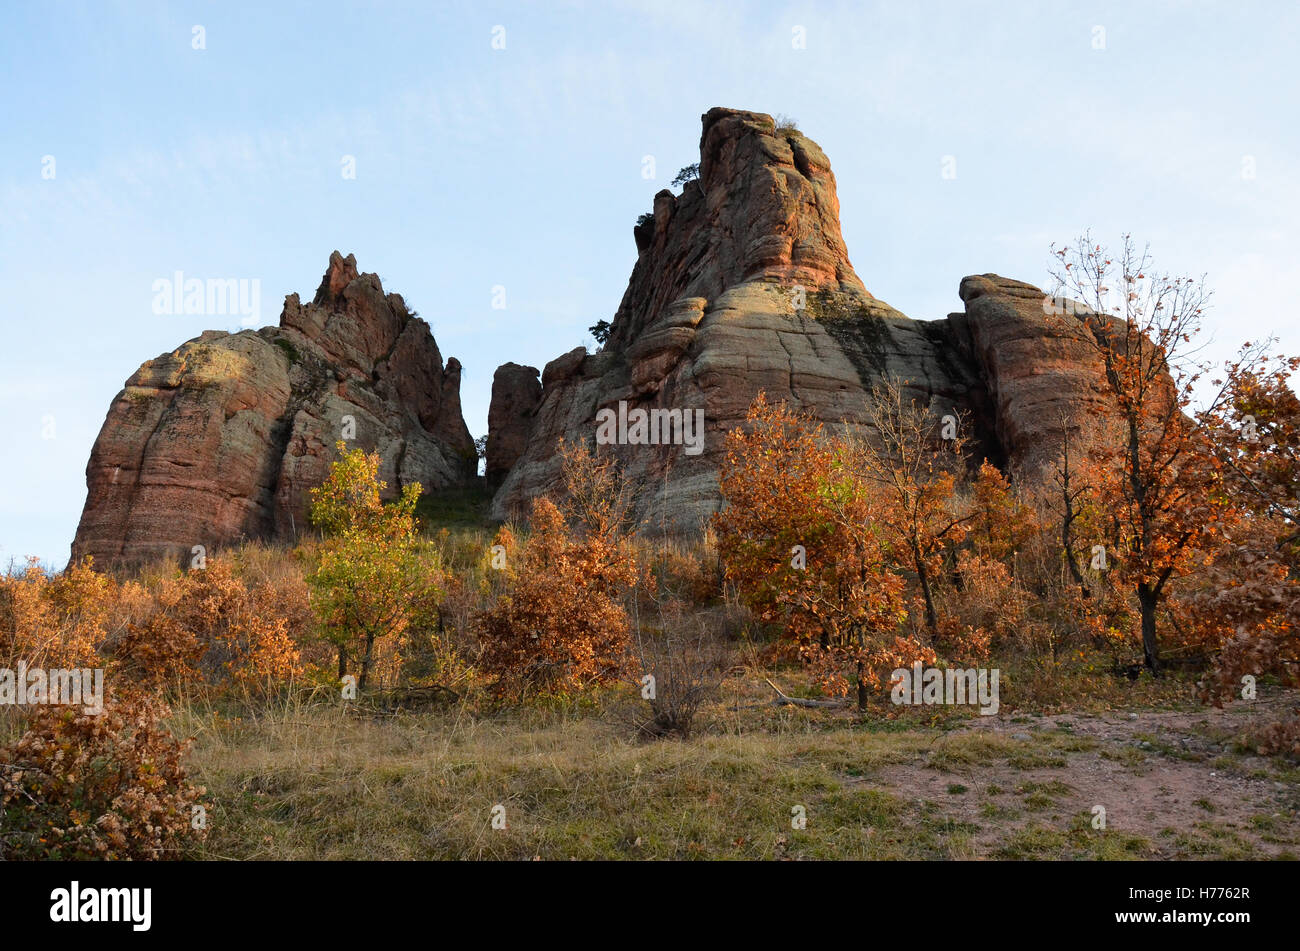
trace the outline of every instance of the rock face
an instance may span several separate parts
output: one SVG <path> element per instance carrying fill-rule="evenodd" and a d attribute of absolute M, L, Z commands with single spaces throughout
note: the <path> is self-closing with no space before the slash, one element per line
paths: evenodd
<path fill-rule="evenodd" d="M 489 433 L 486 445 L 485 475 L 488 488 L 494 490 L 499 487 L 506 475 L 526 449 L 537 409 L 541 401 L 542 387 L 537 368 L 508 363 L 499 367 L 494 373 L 489 414 Z"/>
<path fill-rule="evenodd" d="M 1063 427 L 1092 430 L 1098 434 L 1114 413 L 1104 391 L 1104 368 L 1089 327 L 1093 315 L 1079 311 L 1089 322 L 1061 315 L 1044 315 L 1044 291 L 1031 285 L 990 274 L 965 277 L 959 291 L 966 314 L 949 316 L 968 361 L 978 367 L 987 398 L 987 414 L 996 442 L 1006 457 L 1021 469 L 1032 469 L 1051 460 L 1059 449 Z M 964 326 L 965 335 L 955 329 Z"/>
<path fill-rule="evenodd" d="M 699 176 L 678 197 L 665 190 L 655 196 L 653 217 L 633 229 L 639 256 L 604 348 L 593 355 L 580 348 L 549 362 L 542 375 L 542 392 L 526 447 L 510 468 L 493 500 L 496 518 L 520 516 L 533 496 L 557 486 L 557 440 L 594 442 L 600 410 L 704 410 L 704 451 L 690 456 L 681 445 L 616 445 L 628 473 L 642 484 L 638 514 L 650 531 L 696 531 L 719 504 L 717 472 L 725 432 L 741 423 L 758 392 L 810 412 L 827 425 L 860 423 L 871 385 L 886 376 L 904 380 L 913 396 L 942 414 L 957 410 L 969 415 L 975 449 L 1001 466 L 1033 466 L 1058 444 L 1063 419 L 1078 421 L 1100 403 L 1100 367 L 1081 323 L 1045 315 L 1041 289 L 993 275 L 965 278 L 959 291 L 967 309 L 936 321 L 914 321 L 868 294 L 849 261 L 841 233 L 834 174 L 822 149 L 795 129 L 778 129 L 769 115 L 716 108 L 704 115 Z M 504 389 L 499 417 L 511 421 L 510 445 L 517 443 L 522 423 L 506 407 Z"/>
<path fill-rule="evenodd" d="M 354 257 L 335 252 L 311 304 L 302 305 L 297 294 L 287 296 L 279 326 L 231 334 L 211 330 L 140 367 L 113 401 L 87 465 L 88 497 L 72 548 L 73 559 L 93 555 L 98 567 L 132 563 L 163 554 L 189 553 L 196 544 L 209 549 L 244 538 L 290 540 L 307 529 L 308 489 L 322 483 L 335 456 L 334 442 L 346 435 L 349 445 L 378 451 L 390 495 L 414 480 L 431 489 L 464 484 L 475 476 L 476 454 L 459 406 L 460 363 L 453 358 L 444 363 L 427 323 L 410 313 L 399 294 L 385 293 L 376 274 L 358 273 Z"/>

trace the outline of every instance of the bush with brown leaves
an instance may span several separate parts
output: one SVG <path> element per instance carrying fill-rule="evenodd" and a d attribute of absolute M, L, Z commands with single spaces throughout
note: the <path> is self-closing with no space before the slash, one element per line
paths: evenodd
<path fill-rule="evenodd" d="M 80 709 L 63 706 L 41 707 L 31 716 L 21 737 L 0 750 L 0 859 L 165 859 L 182 857 L 204 833 L 194 827 L 195 809 L 204 790 L 190 785 L 181 758 L 185 748 L 161 723 L 170 711 L 153 697 L 109 702 L 100 716 L 83 713 Z"/>
<path fill-rule="evenodd" d="M 48 576 L 36 559 L 30 559 L 23 571 L 0 575 L 0 666 L 14 667 L 19 660 L 35 666 L 65 668 L 95 666 L 98 648 L 106 636 L 118 597 L 119 587 L 111 577 L 94 571 L 89 560 L 69 566 L 63 573 Z"/>
<path fill-rule="evenodd" d="M 208 558 L 207 567 L 162 580 L 155 594 L 156 608 L 144 623 L 129 625 L 126 632 L 111 644 L 112 654 L 122 670 L 149 688 L 202 685 L 219 691 L 238 691 L 255 696 L 267 696 L 301 672 L 299 651 L 289 631 L 281 587 L 268 584 L 246 585 L 226 559 Z"/>
<path fill-rule="evenodd" d="M 483 670 L 496 678 L 497 694 L 520 696 L 530 692 L 568 693 L 616 678 L 624 667 L 631 626 L 622 599 L 638 579 L 638 567 L 629 547 L 617 540 L 594 534 L 582 538 L 568 528 L 559 509 L 548 498 L 534 500 L 528 538 L 521 543 L 502 535 L 494 543 L 507 550 L 507 564 L 493 580 L 496 592 L 488 608 L 475 614 L 473 622 L 483 644 L 479 662 Z"/>

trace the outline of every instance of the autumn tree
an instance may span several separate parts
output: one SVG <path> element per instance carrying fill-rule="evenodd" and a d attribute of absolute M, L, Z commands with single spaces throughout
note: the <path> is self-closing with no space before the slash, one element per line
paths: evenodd
<path fill-rule="evenodd" d="M 958 495 L 958 477 L 964 467 L 965 440 L 961 432 L 961 421 L 956 414 L 938 414 L 907 396 L 905 382 L 888 377 L 874 385 L 863 414 L 867 432 L 852 436 L 853 455 L 851 464 L 861 475 L 871 498 L 873 518 L 900 559 L 901 566 L 916 578 L 922 600 L 926 627 L 932 639 L 939 631 L 935 589 L 947 554 L 965 537 L 972 514 Z"/>
<path fill-rule="evenodd" d="M 313 604 L 326 639 L 338 649 L 338 677 L 344 677 L 352 665 L 359 671 L 358 688 L 366 687 L 376 660 L 376 644 L 401 635 L 419 615 L 436 610 L 442 576 L 435 561 L 431 564 L 420 556 L 415 507 L 421 492 L 420 483 L 407 483 L 396 500 L 384 503 L 381 495 L 388 485 L 378 478 L 379 454 L 347 449 L 342 441 L 336 444 L 340 454 L 324 484 L 311 490 L 311 520 L 324 534 L 314 570 L 306 577 L 313 594 Z"/>
<path fill-rule="evenodd" d="M 1223 396 L 1204 412 L 1201 418 L 1211 434 L 1213 450 L 1229 471 L 1229 487 L 1242 495 L 1241 503 L 1255 513 L 1275 519 L 1281 532 L 1277 548 L 1293 559 L 1300 546 L 1300 403 L 1290 381 L 1300 369 L 1300 359 L 1268 354 L 1271 341 L 1258 345 L 1246 344 L 1237 358 L 1225 367 L 1224 379 L 1213 381 L 1223 388 Z"/>
<path fill-rule="evenodd" d="M 724 507 L 712 520 L 725 570 L 763 621 L 780 624 L 829 693 L 843 695 L 850 687 L 847 673 L 854 678 L 859 708 L 865 707 L 871 690 L 879 688 L 889 671 L 919 659 L 933 659 L 929 650 L 899 632 L 905 616 L 902 579 L 890 569 L 889 544 L 872 517 L 870 488 L 853 464 L 857 447 L 848 439 L 829 439 L 817 422 L 782 405 L 770 405 L 761 394 L 750 409 L 745 426 L 729 432 L 720 478 Z"/>
<path fill-rule="evenodd" d="M 816 561 L 790 577 L 783 598 L 795 616 L 815 625 L 820 635 L 818 644 L 802 644 L 802 654 L 819 671 L 821 684 L 834 694 L 844 694 L 850 685 L 840 671 L 853 671 L 859 709 L 866 708 L 870 691 L 881 687 L 888 672 L 917 660 L 933 661 L 933 654 L 901 633 L 898 628 L 906 616 L 903 579 L 890 569 L 890 546 L 874 521 L 869 491 L 858 473 L 843 463 L 852 453 L 841 443 L 836 462 L 820 483 L 820 513 L 831 531 L 823 538 L 826 560 Z"/>
<path fill-rule="evenodd" d="M 1224 494 L 1221 468 L 1215 464 L 1203 431 L 1189 415 L 1195 389 L 1204 372 L 1192 347 L 1211 296 L 1203 280 L 1155 273 L 1148 249 L 1139 250 L 1128 234 L 1115 255 L 1085 234 L 1070 246 L 1054 248 L 1056 291 L 1082 303 L 1063 308 L 1062 320 L 1083 322 L 1087 331 L 1080 336 L 1094 348 L 1104 372 L 1102 381 L 1117 427 L 1117 438 L 1103 456 L 1102 503 L 1110 517 L 1110 555 L 1120 576 L 1131 586 L 1139 604 L 1144 662 L 1152 672 L 1160 671 L 1158 617 L 1172 581 L 1197 568 L 1197 551 L 1209 542 L 1231 510 Z"/>
<path fill-rule="evenodd" d="M 1221 538 L 1208 584 L 1190 600 L 1193 611 L 1231 633 L 1223 637 L 1206 694 L 1218 703 L 1240 685 L 1241 676 L 1276 672 L 1286 683 L 1300 681 L 1300 475 L 1300 400 L 1289 382 L 1300 367 L 1300 359 L 1268 355 L 1269 343 L 1245 345 L 1237 358 L 1226 366 L 1223 381 L 1225 397 L 1200 417 L 1210 433 L 1213 450 L 1224 467 L 1231 499 L 1249 515 Z"/>
<path fill-rule="evenodd" d="M 750 408 L 745 425 L 728 433 L 719 477 L 724 506 L 712 519 L 726 578 L 737 585 L 755 615 L 765 623 L 782 623 L 789 609 L 783 595 L 808 557 L 817 565 L 834 564 L 836 548 L 833 526 L 823 506 L 823 483 L 836 460 L 821 426 L 805 415 L 797 414 L 784 403 L 772 405 L 761 392 Z M 829 647 L 828 635 L 818 631 L 820 646 Z"/>
<path fill-rule="evenodd" d="M 1015 555 L 1039 530 L 1037 512 L 1021 499 L 1007 477 L 995 466 L 986 460 L 982 462 L 966 493 L 966 507 L 969 545 L 979 557 L 1006 563 L 1014 570 Z"/>

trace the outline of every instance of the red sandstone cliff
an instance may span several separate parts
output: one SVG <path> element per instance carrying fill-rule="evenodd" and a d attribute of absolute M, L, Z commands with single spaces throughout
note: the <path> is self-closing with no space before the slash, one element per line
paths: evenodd
<path fill-rule="evenodd" d="M 757 392 L 807 410 L 829 425 L 859 422 L 872 384 L 887 375 L 907 381 L 914 396 L 943 414 L 957 408 L 969 414 L 975 448 L 1000 465 L 1035 466 L 1057 446 L 1062 418 L 1094 419 L 1101 400 L 1099 363 L 1084 326 L 1045 315 L 1041 289 L 994 275 L 967 277 L 959 288 L 966 310 L 935 321 L 914 321 L 868 294 L 850 262 L 841 233 L 835 179 L 828 160 L 816 143 L 794 129 L 778 129 L 769 115 L 715 108 L 702 117 L 699 179 L 688 183 L 678 197 L 665 190 L 655 195 L 653 217 L 633 230 L 639 255 L 604 349 L 592 355 L 579 348 L 548 363 L 524 450 L 510 466 L 494 499 L 493 512 L 499 519 L 522 513 L 532 496 L 556 487 L 560 467 L 553 451 L 558 440 L 593 442 L 598 412 L 626 403 L 629 408 L 704 410 L 705 451 L 692 457 L 679 446 L 620 446 L 617 450 L 632 477 L 642 483 L 638 512 L 651 528 L 693 531 L 719 504 L 716 472 L 725 432 L 741 423 Z M 493 390 L 494 417 L 507 418 L 506 404 L 536 398 L 504 386 Z M 520 441 L 520 420 L 512 419 L 511 443 Z"/>
<path fill-rule="evenodd" d="M 400 295 L 384 292 L 377 275 L 357 272 L 355 258 L 334 253 L 313 301 L 302 305 L 296 293 L 287 297 L 279 326 L 231 334 L 211 330 L 138 368 L 112 403 L 87 465 L 88 496 L 72 549 L 74 560 L 90 554 L 100 566 L 128 563 L 167 553 L 189 552 L 196 544 L 210 549 L 242 538 L 288 540 L 307 529 L 307 490 L 324 480 L 339 437 L 355 432 L 348 444 L 379 451 L 390 493 L 415 480 L 428 489 L 461 484 L 473 477 L 476 463 L 472 440 L 460 413 L 460 364 L 453 358 L 444 363 L 426 322 L 410 314 Z"/>

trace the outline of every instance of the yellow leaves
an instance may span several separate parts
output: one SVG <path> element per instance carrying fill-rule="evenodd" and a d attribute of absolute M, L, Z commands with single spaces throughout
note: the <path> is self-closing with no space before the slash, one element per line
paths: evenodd
<path fill-rule="evenodd" d="M 376 642 L 404 634 L 414 617 L 432 610 L 442 590 L 442 573 L 435 553 L 421 555 L 415 511 L 423 487 L 417 482 L 404 486 L 397 500 L 385 504 L 380 497 L 386 484 L 378 478 L 379 457 L 338 443 L 340 455 L 324 484 L 312 491 L 312 521 L 326 533 L 307 581 L 312 590 L 312 604 L 327 640 L 339 648 L 344 665 L 350 660 L 358 662 L 360 686 L 364 687 L 371 671 L 385 654 L 392 673 L 400 660 L 382 644 L 376 654 Z"/>
<path fill-rule="evenodd" d="M 365 525 L 372 520 L 381 519 L 383 510 L 381 495 L 388 484 L 377 477 L 380 459 L 377 453 L 367 454 L 360 449 L 348 450 L 343 440 L 335 444 L 341 458 L 332 463 L 330 475 L 322 485 L 311 490 L 311 520 L 328 535 L 340 533 Z M 414 483 L 414 494 L 417 499 L 421 488 Z M 403 504 L 406 496 L 412 486 L 403 489 Z M 412 499 L 409 510 L 415 507 Z"/>
<path fill-rule="evenodd" d="M 50 578 L 35 559 L 29 559 L 24 571 L 17 575 L 0 575 L 0 666 L 13 668 L 20 659 L 32 665 L 69 668 L 95 665 L 96 650 L 106 635 L 106 627 L 117 592 L 117 584 L 111 578 L 93 571 L 90 560 L 69 566 L 63 574 Z"/>

